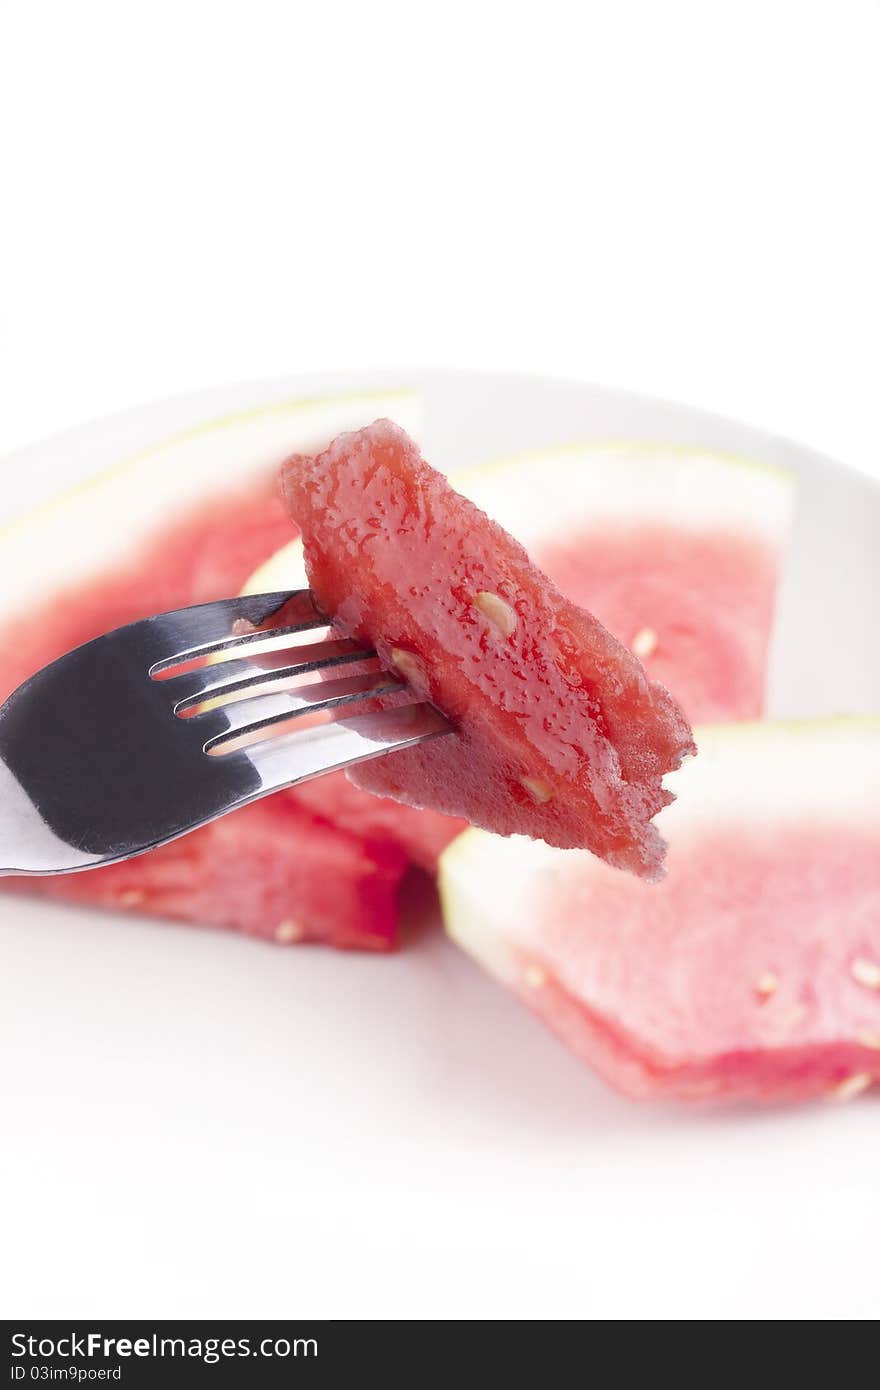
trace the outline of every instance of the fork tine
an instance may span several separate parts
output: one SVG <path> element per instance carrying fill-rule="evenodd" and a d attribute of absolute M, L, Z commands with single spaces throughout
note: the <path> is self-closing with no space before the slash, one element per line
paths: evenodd
<path fill-rule="evenodd" d="M 267 633 L 235 633 L 234 624 L 244 621 L 259 629 L 270 619 L 277 619 L 276 626 L 302 631 L 327 625 L 327 618 L 319 614 L 309 589 L 238 597 L 234 599 L 210 602 L 160 615 L 138 624 L 138 635 L 147 656 L 150 675 L 229 646 L 240 646 L 265 637 Z"/>
<path fill-rule="evenodd" d="M 321 773 L 333 771 L 452 732 L 452 728 L 444 716 L 432 706 L 425 703 L 416 703 L 371 714 L 363 714 L 268 739 L 230 756 L 246 758 L 259 774 L 265 790 L 275 790 L 294 785 Z"/>
<path fill-rule="evenodd" d="M 256 662 L 231 662 L 170 677 L 165 683 L 176 697 L 173 711 L 179 715 L 196 705 L 234 695 L 251 687 L 282 683 L 297 676 L 320 670 L 372 659 L 376 653 L 345 638 L 301 647 L 302 655 L 293 662 L 279 667 L 261 666 Z M 209 680 L 207 676 L 220 672 L 219 679 Z"/>
<path fill-rule="evenodd" d="M 247 698 L 194 716 L 196 723 L 212 718 L 226 726 L 221 731 L 210 736 L 203 745 L 205 752 L 220 748 L 228 742 L 282 722 L 286 722 L 317 711 L 328 710 L 380 695 L 405 690 L 399 681 L 383 672 L 377 672 L 366 675 L 319 682 L 288 691 Z"/>
<path fill-rule="evenodd" d="M 235 633 L 225 638 L 196 645 L 176 655 L 154 663 L 148 673 L 154 677 L 177 666 L 205 657 L 227 652 L 233 656 L 240 650 L 262 643 L 277 642 L 279 647 L 284 647 L 279 639 L 297 636 L 304 633 L 330 627 L 328 620 L 318 614 L 312 621 L 269 628 L 261 627 L 249 632 Z"/>

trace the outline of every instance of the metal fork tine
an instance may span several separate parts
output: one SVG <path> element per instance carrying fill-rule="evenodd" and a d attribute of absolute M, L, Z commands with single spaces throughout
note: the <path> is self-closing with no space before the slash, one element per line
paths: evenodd
<path fill-rule="evenodd" d="M 247 698 L 193 717 L 196 723 L 210 719 L 224 723 L 226 727 L 209 737 L 203 745 L 206 752 L 277 723 L 286 722 L 311 713 L 335 708 L 381 695 L 404 690 L 400 682 L 381 671 L 367 675 L 319 682 L 288 691 Z"/>
<path fill-rule="evenodd" d="M 309 589 L 248 596 L 198 605 L 147 619 L 138 625 L 149 671 L 153 674 L 217 650 L 259 640 L 256 633 L 234 633 L 235 624 L 243 621 L 258 629 L 275 617 L 280 618 L 277 626 L 299 628 L 303 631 L 328 625 L 326 618 L 319 613 Z"/>
<path fill-rule="evenodd" d="M 265 788 L 280 788 L 297 784 L 323 772 L 333 771 L 449 733 L 450 725 L 442 714 L 431 705 L 419 703 L 370 714 L 359 715 L 273 738 L 250 746 L 242 752 L 260 775 Z"/>
<path fill-rule="evenodd" d="M 177 698 L 174 704 L 175 713 L 180 714 L 196 705 L 225 697 L 258 685 L 279 684 L 296 676 L 351 663 L 372 659 L 376 653 L 370 649 L 361 647 L 347 639 L 311 644 L 301 649 L 302 657 L 281 667 L 261 666 L 256 662 L 227 663 L 171 677 L 164 683 Z M 207 676 L 217 672 L 226 672 L 217 679 L 209 680 Z"/>
<path fill-rule="evenodd" d="M 153 676 L 200 658 L 227 652 L 234 655 L 240 650 L 259 644 L 330 627 L 326 618 L 316 617 L 314 621 L 267 629 L 258 628 L 251 632 L 234 634 L 226 638 L 194 646 L 179 654 L 155 663 L 148 673 Z"/>

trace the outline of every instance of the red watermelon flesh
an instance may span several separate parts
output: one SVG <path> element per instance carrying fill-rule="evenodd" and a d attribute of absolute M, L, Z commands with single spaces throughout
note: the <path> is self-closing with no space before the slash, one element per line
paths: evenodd
<path fill-rule="evenodd" d="M 284 451 L 276 441 L 304 429 L 300 414 L 317 416 L 316 431 L 328 420 L 343 421 L 365 407 L 354 398 L 350 401 L 319 401 L 272 416 L 274 456 L 260 463 L 266 433 L 255 443 L 246 429 L 239 445 L 227 443 L 230 481 L 204 502 L 204 488 L 192 477 L 189 451 L 167 462 L 172 497 L 181 497 L 165 518 L 140 526 L 136 498 L 155 481 L 152 466 L 110 506 L 106 494 L 126 485 L 127 470 L 35 513 L 0 537 L 0 570 L 4 574 L 0 608 L 0 700 L 30 674 L 69 649 L 113 627 L 167 609 L 234 595 L 266 556 L 290 537 L 290 523 L 277 492 L 277 464 Z M 318 940 L 344 947 L 386 948 L 395 942 L 396 892 L 413 847 L 421 850 L 412 856 L 430 868 L 455 829 L 439 834 L 410 809 L 362 795 L 372 814 L 359 820 L 352 805 L 353 790 L 340 773 L 305 788 L 285 792 L 128 863 L 52 879 L 4 878 L 3 888 L 189 921 L 227 926 L 282 941 Z M 69 516 L 95 528 L 83 553 L 71 555 L 69 580 L 56 587 L 16 581 L 24 564 L 52 557 L 66 539 L 57 519 Z M 126 549 L 105 567 L 99 560 L 117 525 L 128 533 Z M 15 596 L 30 591 L 28 602 L 19 612 Z"/>
<path fill-rule="evenodd" d="M 248 574 L 265 556 L 267 547 L 289 539 L 290 527 L 271 474 L 250 482 L 247 489 L 195 507 L 170 521 L 161 533 L 146 538 L 123 565 L 71 586 L 62 594 L 51 594 L 21 617 L 8 618 L 0 630 L 0 697 L 4 698 L 35 670 L 101 633 L 152 614 L 234 595 Z"/>
<path fill-rule="evenodd" d="M 187 836 L 140 857 L 98 870 L 54 878 L 20 880 L 20 887 L 53 898 L 237 930 L 285 945 L 316 941 L 344 949 L 389 950 L 396 944 L 398 920 L 397 894 L 407 865 L 407 855 L 391 839 L 369 840 L 311 814 L 291 796 L 282 794 L 243 808 Z"/>
<path fill-rule="evenodd" d="M 789 534 L 794 488 L 791 476 L 779 469 L 701 449 L 635 442 L 574 447 L 527 455 L 468 471 L 455 478 L 456 486 L 518 537 L 533 559 L 571 600 L 587 607 L 640 658 L 649 676 L 671 690 L 693 723 L 751 719 L 763 713 L 770 641 L 784 549 Z"/>
<path fill-rule="evenodd" d="M 600 619 L 635 651 L 652 678 L 671 688 L 691 720 L 703 722 L 754 718 L 762 714 L 767 656 L 778 575 L 778 556 L 774 548 L 759 539 L 720 533 L 695 536 L 660 528 L 646 527 L 607 531 L 539 554 L 541 564 L 565 593 L 592 596 Z"/>
<path fill-rule="evenodd" d="M 716 1098 L 725 1100 L 794 1099 L 818 1095 L 848 1099 L 880 1077 L 880 721 L 855 719 L 787 725 L 756 724 L 697 729 L 701 756 L 673 779 L 680 797 L 659 818 L 670 845 L 669 872 L 661 884 L 648 887 L 588 856 L 468 831 L 441 860 L 441 893 L 450 934 L 537 1013 L 567 1045 L 619 1090 L 634 1097 Z"/>
<path fill-rule="evenodd" d="M 411 439 L 389 420 L 341 437 L 316 458 L 295 456 L 283 467 L 282 484 L 289 509 L 302 531 L 307 571 L 316 598 L 341 632 L 371 642 L 388 669 L 396 668 L 454 721 L 456 734 L 358 767 L 353 780 L 363 788 L 470 820 L 504 834 L 524 833 L 563 847 L 586 846 L 612 863 L 651 879 L 660 873 L 664 846 L 650 819 L 669 799 L 661 778 L 694 748 L 687 722 L 664 688 L 648 682 L 638 661 L 588 613 L 568 601 L 532 564 L 521 546 L 424 463 Z"/>
<path fill-rule="evenodd" d="M 468 826 L 465 821 L 440 814 L 428 809 L 417 809 L 384 797 L 372 795 L 355 786 L 342 772 L 306 783 L 295 789 L 297 803 L 354 835 L 381 842 L 386 841 L 404 851 L 414 865 L 433 874 L 436 870 L 440 855 L 450 842 Z"/>

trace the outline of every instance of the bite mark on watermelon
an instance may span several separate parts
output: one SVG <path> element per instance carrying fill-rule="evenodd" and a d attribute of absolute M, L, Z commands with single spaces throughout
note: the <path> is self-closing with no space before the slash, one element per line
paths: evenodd
<path fill-rule="evenodd" d="M 523 547 L 423 462 L 414 443 L 391 421 L 379 421 L 367 429 L 340 437 L 318 457 L 295 456 L 283 467 L 282 484 L 288 507 L 302 532 L 307 572 L 316 598 L 340 632 L 373 644 L 386 666 L 395 667 L 453 721 L 456 734 L 352 769 L 351 778 L 359 787 L 483 825 L 503 834 L 526 833 L 562 847 L 586 846 L 609 861 L 650 879 L 660 873 L 664 846 L 650 819 L 669 799 L 661 780 L 694 747 L 687 721 L 665 688 L 648 682 L 638 661 L 586 611 L 575 606 L 532 564 Z"/>
<path fill-rule="evenodd" d="M 671 848 L 668 876 L 650 889 L 588 856 L 469 831 L 442 856 L 440 884 L 449 934 L 545 1021 L 569 1047 L 619 1090 L 634 1097 L 734 1100 L 792 1100 L 815 1096 L 849 1099 L 880 1077 L 880 721 L 855 719 L 787 725 L 757 724 L 697 729 L 701 756 L 674 777 L 679 797 L 660 817 Z"/>

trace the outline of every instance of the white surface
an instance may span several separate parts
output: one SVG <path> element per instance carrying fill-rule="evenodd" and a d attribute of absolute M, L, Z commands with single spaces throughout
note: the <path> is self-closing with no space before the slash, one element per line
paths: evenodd
<path fill-rule="evenodd" d="M 870 1096 L 848 1106 L 715 1114 L 636 1106 L 615 1097 L 438 933 L 423 930 L 397 958 L 378 958 L 266 946 L 226 935 L 0 898 L 0 1109 L 4 1117 L 0 1220 L 7 1257 L 0 1272 L 0 1304 L 9 1315 L 236 1315 L 584 1317 L 869 1316 L 877 1311 L 875 1271 L 880 1205 L 876 1171 L 880 1107 Z M 731 450 L 796 469 L 798 489 L 794 542 L 773 665 L 776 712 L 880 709 L 880 650 L 875 643 L 880 487 L 787 443 L 706 415 L 577 385 L 495 376 L 412 373 L 422 390 L 427 455 L 451 469 L 521 447 L 625 434 Z M 158 404 L 32 447 L 11 470 L 17 482 L 6 509 L 196 420 L 289 396 L 298 384 L 288 379 Z M 336 377 L 299 383 L 307 393 L 376 383 Z"/>
<path fill-rule="evenodd" d="M 0 452 L 124 406 L 212 384 L 355 362 L 525 368 L 617 383 L 714 408 L 799 438 L 880 476 L 876 370 L 880 295 L 880 207 L 875 190 L 880 11 L 874 0 L 748 0 L 722 7 L 689 0 L 546 1 L 538 9 L 489 0 L 291 3 L 287 0 L 157 0 L 141 7 L 99 0 L 0 0 L 0 127 L 4 132 L 0 229 Z M 53 1313 L 521 1313 L 836 1316 L 876 1313 L 878 1105 L 713 1119 L 637 1110 L 610 1097 L 531 1021 L 437 940 L 389 963 L 275 952 L 232 939 L 29 908 L 2 923 L 3 1222 L 3 1311 Z M 785 640 L 815 655 L 808 692 L 819 709 L 837 704 L 841 649 L 854 661 L 854 690 L 868 694 L 875 657 L 786 595 Z M 28 461 L 31 495 L 127 448 L 130 422 L 114 420 Z M 844 571 L 804 550 L 788 594 L 830 591 L 850 623 L 870 572 Z M 856 556 L 877 539 L 873 515 L 828 481 L 812 515 L 853 531 Z M 176 428 L 188 409 L 180 402 L 144 419 Z"/>
<path fill-rule="evenodd" d="M 875 0 L 745 0 L 722 6 L 695 0 L 545 0 L 538 8 L 493 0 L 321 0 L 160 0 L 138 5 L 99 0 L 0 0 L 0 125 L 4 140 L 0 229 L 0 453 L 79 420 L 198 386 L 333 366 L 411 363 L 537 370 L 607 382 L 708 406 L 805 440 L 851 462 L 876 468 L 880 453 L 876 368 L 880 297 L 880 201 L 876 196 L 880 12 Z"/>

